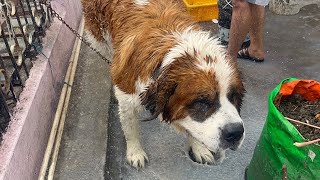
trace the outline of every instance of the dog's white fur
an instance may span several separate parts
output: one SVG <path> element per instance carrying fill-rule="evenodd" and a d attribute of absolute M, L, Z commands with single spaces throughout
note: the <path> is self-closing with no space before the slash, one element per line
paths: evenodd
<path fill-rule="evenodd" d="M 122 91 L 116 86 L 114 86 L 115 95 L 118 101 L 119 105 L 119 116 L 123 131 L 125 135 L 127 144 L 127 159 L 130 164 L 136 168 L 145 166 L 145 160 L 148 161 L 148 157 L 141 146 L 140 140 L 139 129 L 139 121 L 138 119 L 140 115 L 144 110 L 143 106 L 141 105 L 140 100 L 139 93 L 133 94 L 128 94 Z M 153 81 L 150 80 L 145 84 L 138 80 L 136 83 L 136 88 L 137 92 L 141 92 Z"/>
<path fill-rule="evenodd" d="M 140 142 L 139 129 L 139 123 L 138 119 L 139 115 L 143 108 L 140 104 L 139 94 L 127 94 L 125 93 L 115 86 L 114 85 L 115 95 L 119 104 L 119 116 L 123 131 L 126 138 L 127 148 L 127 159 L 130 164 L 138 169 L 139 166 L 144 167 L 146 159 L 148 162 L 148 157 L 141 146 Z"/>
<path fill-rule="evenodd" d="M 134 0 L 134 2 L 135 4 L 143 6 L 148 4 L 149 2 L 149 0 Z"/>

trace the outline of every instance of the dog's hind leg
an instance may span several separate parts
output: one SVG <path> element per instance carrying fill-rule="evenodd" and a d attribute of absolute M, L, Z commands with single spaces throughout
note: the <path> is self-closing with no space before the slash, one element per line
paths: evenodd
<path fill-rule="evenodd" d="M 139 128 L 139 119 L 138 121 L 139 113 L 139 109 L 140 103 L 139 96 L 125 93 L 116 87 L 115 88 L 115 94 L 118 100 L 119 108 L 119 112 L 120 120 L 125 137 L 127 145 L 127 157 L 128 163 L 132 166 L 136 168 L 142 168 L 145 166 L 145 162 L 148 162 L 148 158 L 146 154 L 142 148 L 140 143 Z"/>

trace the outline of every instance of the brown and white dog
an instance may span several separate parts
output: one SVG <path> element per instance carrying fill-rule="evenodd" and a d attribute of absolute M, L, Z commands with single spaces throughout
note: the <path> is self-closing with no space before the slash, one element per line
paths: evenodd
<path fill-rule="evenodd" d="M 119 114 L 122 127 L 127 142 L 127 160 L 134 167 L 143 167 L 148 158 L 140 144 L 139 131 L 139 113 L 145 110 L 151 111 L 152 118 L 158 117 L 163 121 L 186 133 L 189 139 L 190 153 L 195 161 L 202 163 L 214 164 L 223 161 L 225 150 L 229 148 L 235 150 L 240 146 L 244 138 L 244 126 L 239 114 L 243 96 L 244 88 L 238 71 L 235 64 L 230 61 L 226 54 L 225 50 L 219 43 L 217 39 L 211 37 L 209 32 L 203 31 L 197 23 L 191 19 L 181 2 L 177 0 L 82 0 L 85 19 L 86 32 L 91 43 L 103 53 L 113 51 L 113 61 L 111 72 L 116 97 L 119 104 Z M 112 48 L 107 46 L 112 42 Z"/>

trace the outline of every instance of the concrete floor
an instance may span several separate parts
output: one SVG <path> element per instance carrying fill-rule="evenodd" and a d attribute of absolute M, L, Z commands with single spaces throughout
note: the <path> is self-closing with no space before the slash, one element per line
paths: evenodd
<path fill-rule="evenodd" d="M 68 180 L 75 180 L 86 179 L 90 180 L 97 179 L 104 179 L 104 174 L 105 154 L 107 146 L 107 123 L 110 98 L 111 81 L 109 74 L 109 66 L 104 62 L 92 51 L 87 46 L 82 45 L 74 83 L 69 105 L 69 109 L 66 120 L 55 175 L 55 179 Z"/>
<path fill-rule="evenodd" d="M 245 122 L 246 138 L 241 149 L 236 152 L 228 151 L 225 161 L 219 166 L 200 165 L 191 161 L 187 155 L 187 146 L 185 137 L 177 134 L 168 125 L 155 121 L 141 123 L 142 143 L 149 158 L 150 162 L 145 169 L 138 171 L 128 166 L 125 159 L 125 144 L 117 113 L 117 103 L 110 88 L 110 80 L 108 72 L 108 66 L 91 51 L 83 45 L 81 54 L 69 111 L 58 162 L 55 179 L 136 179 L 141 180 L 145 179 L 158 180 L 210 179 L 229 180 L 243 179 L 245 167 L 250 163 L 254 148 L 264 124 L 267 113 L 267 100 L 269 92 L 282 80 L 289 77 L 293 77 L 320 80 L 320 9 L 316 6 L 309 6 L 302 9 L 299 14 L 292 16 L 280 16 L 267 12 L 265 31 L 265 49 L 267 53 L 266 61 L 262 63 L 256 63 L 245 60 L 239 60 L 239 66 L 243 74 L 244 84 L 247 91 L 242 110 L 242 116 Z M 205 28 L 216 28 L 216 26 L 206 22 Z"/>

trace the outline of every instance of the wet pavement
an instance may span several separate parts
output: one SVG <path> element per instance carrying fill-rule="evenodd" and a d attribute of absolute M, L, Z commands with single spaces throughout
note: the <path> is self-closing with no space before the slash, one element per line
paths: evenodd
<path fill-rule="evenodd" d="M 149 157 L 150 161 L 146 168 L 138 171 L 127 165 L 125 157 L 125 143 L 117 112 L 117 104 L 111 88 L 107 65 L 83 45 L 75 81 L 75 86 L 72 96 L 61 148 L 55 179 L 117 179 L 160 180 L 208 179 L 231 180 L 243 179 L 245 167 L 249 164 L 256 143 L 258 139 L 267 115 L 267 100 L 269 93 L 281 80 L 291 77 L 320 80 L 320 8 L 312 5 L 302 9 L 299 14 L 292 16 L 280 16 L 267 12 L 265 28 L 265 49 L 268 54 L 264 63 L 256 63 L 245 60 L 239 60 L 239 67 L 242 72 L 244 84 L 247 91 L 241 114 L 245 122 L 246 138 L 242 147 L 237 151 L 227 151 L 226 158 L 222 164 L 217 166 L 202 165 L 192 162 L 188 157 L 188 151 L 186 137 L 178 134 L 166 124 L 162 124 L 158 121 L 145 122 L 141 123 L 141 130 L 142 144 Z M 213 29 L 213 35 L 217 26 L 212 23 L 204 23 L 205 29 Z"/>
<path fill-rule="evenodd" d="M 69 108 L 65 124 L 56 170 L 54 179 L 67 180 L 78 180 L 85 179 L 89 180 L 100 179 L 104 179 L 104 168 L 107 144 L 106 142 L 107 136 L 107 123 L 111 84 L 108 65 L 99 58 L 96 54 L 83 44 L 82 45 L 79 60 L 69 104 Z"/>

